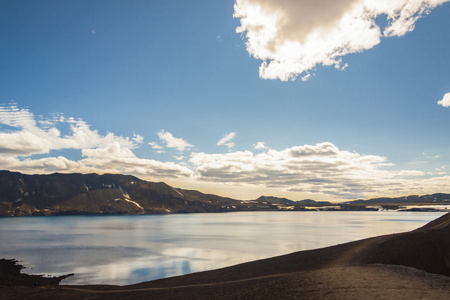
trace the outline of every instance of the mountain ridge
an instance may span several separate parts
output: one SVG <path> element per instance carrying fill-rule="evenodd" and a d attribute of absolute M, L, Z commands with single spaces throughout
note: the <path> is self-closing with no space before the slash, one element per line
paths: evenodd
<path fill-rule="evenodd" d="M 56 173 L 45 175 L 29 175 L 16 172 L 0 171 L 0 215 L 53 215 L 76 214 L 138 214 L 196 212 L 215 212 L 224 207 L 241 203 L 234 199 L 174 188 L 162 182 L 155 183 L 142 180 L 132 175 L 110 174 L 99 175 L 94 173 L 88 174 L 81 174 L 77 173 L 67 174 Z"/>
<path fill-rule="evenodd" d="M 4 170 L 0 172 L 0 216 L 67 215 L 94 214 L 98 215 L 121 214 L 148 214 L 222 212 L 239 211 L 310 210 L 316 208 L 321 208 L 335 210 L 362 210 L 373 209 L 365 206 L 377 204 L 386 205 L 393 203 L 439 203 L 450 204 L 450 194 L 439 193 L 421 196 L 414 195 L 403 197 L 390 198 L 384 197 L 335 203 L 307 199 L 295 201 L 289 199 L 272 196 L 262 196 L 254 200 L 238 200 L 211 194 L 206 194 L 199 191 L 176 188 L 162 182 L 151 182 L 140 179 L 132 175 L 114 174 L 105 174 L 57 173 L 41 175 L 32 175 Z"/>

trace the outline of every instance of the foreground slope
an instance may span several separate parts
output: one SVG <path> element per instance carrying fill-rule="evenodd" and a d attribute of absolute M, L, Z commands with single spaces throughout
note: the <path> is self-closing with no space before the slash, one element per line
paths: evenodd
<path fill-rule="evenodd" d="M 25 289 L 21 287 L 5 287 L 0 290 L 5 299 L 24 298 L 106 299 L 278 299 L 450 299 L 450 213 L 418 229 L 410 232 L 377 237 L 315 250 L 303 251 L 277 257 L 255 261 L 221 269 L 164 279 L 127 286 L 44 286 Z"/>

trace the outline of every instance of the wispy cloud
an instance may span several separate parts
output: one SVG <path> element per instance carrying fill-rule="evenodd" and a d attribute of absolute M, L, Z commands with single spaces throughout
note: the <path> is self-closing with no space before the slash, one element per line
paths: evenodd
<path fill-rule="evenodd" d="M 172 133 L 161 130 L 162 131 L 158 132 L 158 136 L 166 145 L 166 147 L 171 148 L 175 148 L 179 151 L 183 151 L 192 148 L 193 146 L 181 138 L 178 138 L 174 137 Z"/>
<path fill-rule="evenodd" d="M 132 140 L 137 143 L 139 144 L 143 143 L 144 139 L 143 136 L 140 135 L 135 133 L 136 132 L 133 132 L 133 136 Z"/>
<path fill-rule="evenodd" d="M 149 142 L 148 144 L 154 149 L 163 149 L 164 147 L 160 145 L 155 142 Z"/>
<path fill-rule="evenodd" d="M 422 156 L 418 157 L 417 157 L 407 164 L 414 165 L 427 164 L 431 162 L 429 161 L 435 160 L 440 158 L 441 156 L 436 154 L 434 155 L 430 155 L 424 152 L 423 151 Z"/>
<path fill-rule="evenodd" d="M 450 93 L 446 93 L 442 99 L 437 102 L 438 104 L 443 106 L 444 107 L 450 107 Z"/>
<path fill-rule="evenodd" d="M 301 80 L 303 81 L 307 81 L 311 78 L 311 74 L 307 73 L 309 74 L 307 74 L 303 76 L 302 76 Z"/>
<path fill-rule="evenodd" d="M 231 141 L 235 138 L 236 134 L 236 132 L 231 132 L 229 133 L 224 135 L 224 137 L 217 142 L 217 145 L 221 146 L 225 146 L 229 148 L 231 148 L 235 146 L 235 143 Z"/>
<path fill-rule="evenodd" d="M 309 79 L 308 72 L 319 64 L 326 66 L 334 66 L 339 69 L 345 68 L 346 64 L 342 62 L 342 57 L 351 53 L 357 53 L 371 48 L 380 43 L 382 37 L 402 36 L 413 30 L 416 21 L 435 7 L 450 0 L 318 0 L 314 1 L 306 0 L 236 0 L 234 8 L 234 16 L 240 19 L 240 25 L 237 29 L 238 33 L 245 34 L 247 51 L 254 57 L 263 61 L 259 70 L 260 76 L 267 79 L 294 80 L 298 75 L 305 73 L 303 80 Z M 380 16 L 386 16 L 388 23 L 385 28 L 381 28 L 375 21 Z"/>

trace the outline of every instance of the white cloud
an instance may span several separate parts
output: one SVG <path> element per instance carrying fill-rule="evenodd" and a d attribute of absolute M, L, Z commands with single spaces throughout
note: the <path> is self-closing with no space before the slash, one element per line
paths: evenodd
<path fill-rule="evenodd" d="M 105 146 L 105 147 L 89 149 L 82 149 L 82 155 L 86 157 L 98 159 L 105 159 L 109 160 L 121 158 L 134 158 L 135 156 L 132 151 L 128 148 L 123 148 L 117 141 Z"/>
<path fill-rule="evenodd" d="M 175 148 L 179 151 L 183 151 L 192 148 L 193 146 L 181 138 L 175 138 L 172 133 L 161 130 L 158 134 L 159 138 L 166 144 L 166 147 L 171 148 Z"/>
<path fill-rule="evenodd" d="M 36 122 L 35 116 L 28 109 L 20 109 L 14 104 L 0 106 L 0 166 L 4 169 L 29 173 L 76 172 L 119 173 L 132 174 L 146 178 L 189 178 L 193 176 L 193 172 L 186 167 L 169 162 L 164 162 L 136 157 L 132 150 L 139 144 L 143 142 L 143 137 L 135 133 L 132 138 L 117 136 L 112 133 L 101 135 L 95 130 L 91 130 L 89 125 L 83 120 L 63 117 L 62 115 L 45 120 Z M 84 158 L 78 161 L 73 161 L 61 156 L 36 159 L 29 158 L 34 154 L 49 154 L 51 150 L 62 150 L 64 149 L 79 149 Z M 69 125 L 70 133 L 61 137 L 61 131 L 54 126 Z"/>
<path fill-rule="evenodd" d="M 133 133 L 133 137 L 132 140 L 138 144 L 139 144 L 143 143 L 144 139 L 143 136 L 139 135 L 140 134 Z"/>
<path fill-rule="evenodd" d="M 236 132 L 231 132 L 229 133 L 224 135 L 224 137 L 217 142 L 217 145 L 222 146 L 222 145 L 227 147 L 230 148 L 231 148 L 235 146 L 235 143 L 230 140 L 233 140 L 235 138 L 236 134 Z"/>
<path fill-rule="evenodd" d="M 301 80 L 304 81 L 308 81 L 310 79 L 311 75 L 312 74 L 307 73 L 309 74 L 305 74 L 307 75 L 302 76 Z"/>
<path fill-rule="evenodd" d="M 327 142 L 323 143 L 317 144 L 313 146 L 311 145 L 307 145 L 292 147 L 289 151 L 289 155 L 293 157 L 312 156 L 331 156 L 339 154 L 339 150 L 334 144 Z"/>
<path fill-rule="evenodd" d="M 442 99 L 437 102 L 438 104 L 443 106 L 444 107 L 450 107 L 450 93 L 446 93 Z"/>
<path fill-rule="evenodd" d="M 31 112 L 26 109 L 19 109 L 14 105 L 0 106 L 0 165 L 2 169 L 28 173 L 77 172 L 116 173 L 131 174 L 149 180 L 158 180 L 189 183 L 189 187 L 224 184 L 235 187 L 253 188 L 259 192 L 270 190 L 282 193 L 302 193 L 339 198 L 353 198 L 385 195 L 418 194 L 441 192 L 450 192 L 449 187 L 450 177 L 445 165 L 427 173 L 420 170 L 390 170 L 393 165 L 386 157 L 374 155 L 365 155 L 340 149 L 334 144 L 327 142 L 311 145 L 294 146 L 280 151 L 267 148 L 263 142 L 257 142 L 253 146 L 257 151 L 239 151 L 224 153 L 191 153 L 188 163 L 184 162 L 175 163 L 137 157 L 133 151 L 144 138 L 134 133 L 133 138 L 117 136 L 112 133 L 101 135 L 84 121 L 62 116 L 52 118 L 45 122 L 39 122 Z M 170 133 L 159 131 L 165 144 L 178 149 L 187 149 L 192 146 L 181 139 L 174 138 Z M 54 156 L 52 151 L 51 150 L 78 149 L 83 157 L 78 160 L 71 160 L 61 155 L 64 151 L 58 151 L 58 156 Z M 233 132 L 225 135 L 218 144 L 230 147 L 237 133 Z M 426 161 L 441 159 L 439 155 L 423 153 L 421 160 Z M 185 153 L 174 157 L 175 160 L 185 160 Z M 69 132 L 65 134 L 58 128 L 69 126 Z M 157 148 L 163 148 L 155 143 L 148 143 Z M 33 154 L 41 154 L 37 160 Z"/>
<path fill-rule="evenodd" d="M 27 173 L 40 173 L 67 172 L 76 172 L 87 173 L 94 172 L 96 171 L 86 167 L 78 162 L 72 161 L 66 158 L 61 156 L 55 157 L 49 157 L 37 159 L 30 159 L 20 160 L 15 157 L 9 156 L 11 157 L 0 157 L 0 164 L 2 167 L 2 169 L 13 171 L 17 171 Z"/>
<path fill-rule="evenodd" d="M 4 133 L 0 133 L 0 154 L 4 155 L 23 156 L 28 156 L 34 154 L 49 153 L 51 145 L 49 141 L 38 136 L 30 132 L 26 131 L 18 131 L 20 132 Z"/>
<path fill-rule="evenodd" d="M 8 105 L 0 105 L 0 123 L 11 127 L 20 128 L 25 128 L 29 130 L 32 130 L 36 128 L 36 122 L 33 114 L 26 109 L 19 109 L 15 103 L 12 103 Z"/>
<path fill-rule="evenodd" d="M 92 149 L 85 149 L 81 152 L 85 158 L 79 162 L 85 166 L 110 172 L 117 172 L 155 178 L 170 178 L 185 177 L 185 178 L 193 176 L 193 172 L 187 168 L 171 162 L 162 162 L 154 160 L 138 158 L 130 149 L 124 148 L 118 143 L 113 143 L 102 148 Z"/>
<path fill-rule="evenodd" d="M 154 142 L 149 142 L 148 144 L 154 149 L 163 149 L 163 146 L 160 145 Z"/>
<path fill-rule="evenodd" d="M 105 145 L 113 142 L 117 142 L 126 147 L 132 148 L 136 145 L 128 138 L 125 138 L 109 133 L 104 136 L 100 135 L 96 130 L 91 130 L 89 125 L 81 119 L 65 118 L 59 115 L 51 120 L 46 120 L 43 122 L 36 122 L 35 117 L 28 109 L 20 109 L 14 104 L 10 105 L 0 105 L 0 124 L 9 126 L 10 130 L 1 133 L 0 148 L 0 153 L 11 155 L 18 155 L 25 156 L 33 154 L 45 154 L 52 150 L 69 149 L 80 149 L 97 147 Z M 70 130 L 70 134 L 62 136 L 60 131 L 55 126 L 62 123 L 69 125 Z"/>
<path fill-rule="evenodd" d="M 55 157 L 49 157 L 38 159 L 29 159 L 20 160 L 15 157 L 0 157 L 0 165 L 5 169 L 27 173 L 75 172 L 84 173 L 115 173 L 130 174 L 138 176 L 142 178 L 151 180 L 181 178 L 187 179 L 191 178 L 194 174 L 189 168 L 170 162 L 162 162 L 154 160 L 138 158 L 134 155 L 130 149 L 123 148 L 119 143 L 114 143 L 101 148 L 89 149 L 83 149 L 82 153 L 85 158 L 78 161 L 73 161 L 61 156 Z"/>
<path fill-rule="evenodd" d="M 407 177 L 414 177 L 421 176 L 425 175 L 425 172 L 417 170 L 402 170 L 398 172 L 397 175 Z"/>
<path fill-rule="evenodd" d="M 257 150 L 261 149 L 265 149 L 266 147 L 264 142 L 258 142 L 252 146 L 255 148 L 253 149 Z"/>
<path fill-rule="evenodd" d="M 234 17 L 240 18 L 240 25 L 236 31 L 245 35 L 247 39 L 246 46 L 248 52 L 254 57 L 263 61 L 259 70 L 260 76 L 267 79 L 294 80 L 299 74 L 306 73 L 301 79 L 305 80 L 309 79 L 308 72 L 319 64 L 327 66 L 333 65 L 339 69 L 345 68 L 347 64 L 342 64 L 342 57 L 348 54 L 360 52 L 371 48 L 380 43 L 381 37 L 401 36 L 414 29 L 414 25 L 417 20 L 438 5 L 450 0 L 294 0 L 236 0 L 234 7 Z M 386 16 L 388 24 L 383 30 L 376 23 L 376 18 L 382 15 Z"/>
<path fill-rule="evenodd" d="M 440 178 L 424 180 L 425 173 L 418 170 L 389 171 L 385 169 L 393 165 L 385 157 L 373 155 L 363 155 L 358 153 L 341 150 L 330 142 L 313 145 L 306 145 L 293 147 L 279 151 L 271 149 L 264 153 L 256 154 L 250 151 L 240 151 L 223 154 L 192 153 L 190 161 L 196 168 L 196 175 L 198 179 L 203 181 L 256 186 L 263 188 L 275 188 L 280 191 L 303 192 L 324 194 L 340 198 L 352 198 L 370 196 L 406 194 L 420 190 L 437 191 L 435 184 L 439 183 L 439 188 L 444 187 Z"/>

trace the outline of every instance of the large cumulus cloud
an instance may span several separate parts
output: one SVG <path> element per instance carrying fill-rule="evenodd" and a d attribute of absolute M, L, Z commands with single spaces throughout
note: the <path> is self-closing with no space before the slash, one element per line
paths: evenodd
<path fill-rule="evenodd" d="M 444 107 L 450 107 L 450 93 L 446 93 L 443 97 L 442 99 L 437 102 L 438 104 L 443 106 Z"/>
<path fill-rule="evenodd" d="M 247 51 L 254 57 L 263 61 L 259 69 L 260 77 L 269 79 L 292 80 L 302 73 L 304 79 L 310 78 L 308 72 L 318 64 L 329 66 L 333 65 L 337 68 L 345 68 L 341 58 L 347 54 L 359 52 L 372 48 L 379 43 L 382 37 L 401 36 L 413 30 L 416 21 L 436 6 L 449 0 L 236 0 L 234 8 L 234 16 L 240 19 L 240 25 L 237 29 L 238 33 L 245 34 Z M 385 28 L 381 28 L 376 22 L 376 18 L 382 15 L 387 18 L 388 23 Z"/>

